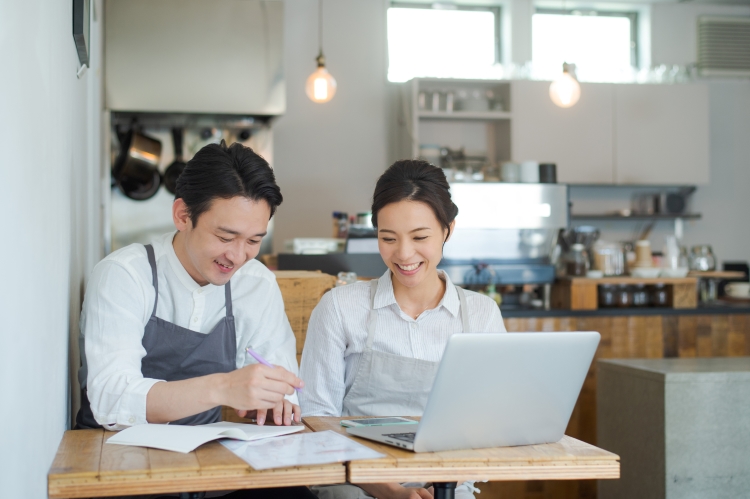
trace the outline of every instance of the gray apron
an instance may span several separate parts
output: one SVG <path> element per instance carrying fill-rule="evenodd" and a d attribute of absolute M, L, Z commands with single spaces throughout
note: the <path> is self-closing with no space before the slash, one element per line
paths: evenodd
<path fill-rule="evenodd" d="M 364 351 L 353 384 L 343 400 L 342 416 L 420 416 L 423 412 L 436 374 L 439 363 L 372 350 L 378 316 L 378 310 L 374 308 L 375 297 L 379 280 L 371 280 L 370 289 L 371 307 L 368 320 L 368 334 Z M 464 290 L 456 286 L 459 299 L 463 332 L 469 332 L 468 310 Z"/>
<path fill-rule="evenodd" d="M 353 384 L 343 400 L 342 416 L 422 416 L 440 363 L 376 351 L 372 347 L 377 326 L 378 311 L 374 306 L 378 280 L 374 278 L 370 285 L 370 295 L 371 307 L 368 320 L 368 334 L 364 351 Z M 353 485 L 346 484 L 310 488 L 321 499 L 363 499 L 371 497 L 362 489 Z M 460 304 L 460 312 L 463 332 L 469 332 L 468 309 L 464 290 L 456 286 Z M 402 484 L 407 487 L 424 487 L 424 483 L 410 483 Z"/>
<path fill-rule="evenodd" d="M 226 315 L 207 335 L 184 328 L 157 317 L 158 289 L 157 270 L 153 247 L 146 244 L 148 260 L 151 267 L 155 298 L 152 314 L 145 327 L 142 343 L 147 355 L 142 359 L 141 372 L 145 378 L 160 379 L 168 381 L 177 381 L 217 373 L 227 373 L 236 369 L 236 333 L 232 307 L 231 289 L 229 281 L 224 287 Z M 76 429 L 101 428 L 94 418 L 85 388 L 82 388 L 81 406 L 76 419 Z M 221 420 L 221 407 L 218 406 L 207 411 L 171 422 L 171 424 L 194 425 L 217 422 Z"/>

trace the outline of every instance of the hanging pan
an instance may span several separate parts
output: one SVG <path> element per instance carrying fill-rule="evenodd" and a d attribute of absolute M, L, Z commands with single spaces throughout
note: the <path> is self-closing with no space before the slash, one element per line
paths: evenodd
<path fill-rule="evenodd" d="M 158 169 L 159 162 L 161 155 L 162 145 L 160 141 L 145 135 L 133 127 L 126 134 L 119 134 L 121 147 L 120 152 L 115 162 L 112 173 L 117 185 L 124 195 L 135 200 L 147 200 L 156 194 L 161 183 L 161 176 Z"/>
<path fill-rule="evenodd" d="M 165 187 L 170 193 L 175 194 L 176 192 L 176 184 L 178 178 L 186 166 L 182 153 L 183 149 L 183 144 L 184 130 L 181 128 L 173 128 L 172 133 L 174 149 L 174 160 L 165 171 L 163 180 Z"/>

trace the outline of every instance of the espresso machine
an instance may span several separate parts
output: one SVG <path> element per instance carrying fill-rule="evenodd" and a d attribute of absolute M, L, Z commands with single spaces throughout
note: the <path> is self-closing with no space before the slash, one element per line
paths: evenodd
<path fill-rule="evenodd" d="M 548 304 L 549 289 L 555 278 L 555 266 L 553 260 L 559 231 L 569 226 L 568 186 L 563 184 L 541 184 L 487 183 L 451 183 L 452 199 L 459 209 L 454 231 L 444 248 L 444 257 L 439 267 L 445 271 L 454 283 L 470 288 L 492 285 L 509 289 L 515 285 L 519 290 L 533 286 L 540 289 L 539 299 Z"/>

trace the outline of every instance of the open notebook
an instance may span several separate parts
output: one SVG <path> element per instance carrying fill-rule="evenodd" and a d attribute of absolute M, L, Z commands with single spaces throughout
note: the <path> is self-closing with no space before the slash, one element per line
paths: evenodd
<path fill-rule="evenodd" d="M 247 441 L 256 440 L 299 432 L 306 428 L 302 425 L 288 426 L 259 426 L 251 424 L 223 422 L 194 426 L 159 424 L 147 424 L 137 425 L 121 431 L 107 440 L 106 443 L 124 445 L 148 447 L 184 453 L 190 452 L 199 446 L 210 441 L 225 438 Z"/>

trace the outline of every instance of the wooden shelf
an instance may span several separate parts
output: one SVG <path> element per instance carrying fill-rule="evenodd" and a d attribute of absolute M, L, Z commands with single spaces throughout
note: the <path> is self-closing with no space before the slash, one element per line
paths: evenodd
<path fill-rule="evenodd" d="M 696 278 L 721 279 L 733 279 L 744 278 L 745 276 L 744 272 L 738 271 L 690 271 L 688 274 L 689 277 Z"/>
<path fill-rule="evenodd" d="M 677 309 L 692 309 L 697 307 L 697 296 L 696 289 L 697 279 L 693 277 L 679 278 L 650 278 L 616 277 L 596 278 L 575 277 L 558 279 L 552 286 L 552 304 L 554 309 L 577 310 L 598 310 L 598 286 L 609 284 L 628 284 L 632 285 L 645 284 L 664 284 L 667 292 L 667 307 Z"/>
<path fill-rule="evenodd" d="M 614 214 L 589 214 L 571 213 L 570 218 L 573 220 L 596 220 L 619 221 L 630 220 L 635 221 L 658 220 L 666 220 L 685 219 L 694 220 L 699 219 L 703 216 L 698 213 L 670 214 L 640 215 L 629 215 L 629 216 Z"/>
<path fill-rule="evenodd" d="M 469 111 L 458 111 L 450 112 L 440 111 L 436 112 L 430 111 L 419 111 L 417 115 L 421 119 L 450 120 L 483 120 L 487 121 L 506 120 L 511 119 L 511 113 L 503 111 L 481 111 L 477 112 Z"/>
<path fill-rule="evenodd" d="M 580 284 L 584 283 L 600 285 L 601 284 L 610 284 L 614 285 L 623 284 L 633 285 L 644 284 L 687 284 L 696 285 L 696 277 L 670 278 L 665 277 L 649 278 L 642 278 L 627 276 L 613 276 L 611 277 L 594 278 L 582 277 L 563 277 L 558 279 L 561 281 L 568 281 L 574 284 Z"/>

